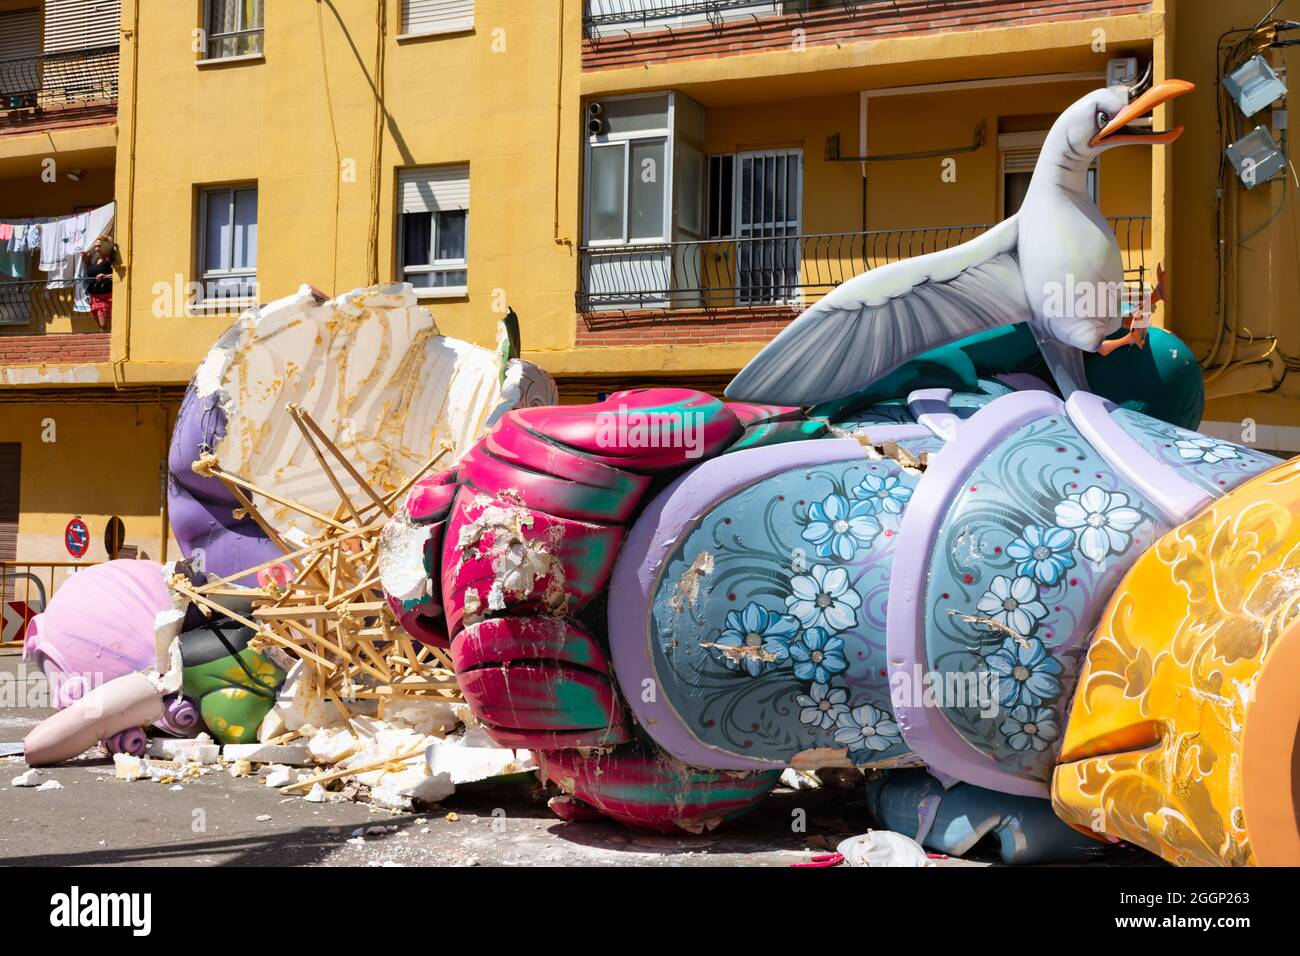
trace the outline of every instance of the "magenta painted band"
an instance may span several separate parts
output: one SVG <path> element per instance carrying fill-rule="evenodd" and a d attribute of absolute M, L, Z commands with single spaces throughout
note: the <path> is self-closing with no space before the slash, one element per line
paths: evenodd
<path fill-rule="evenodd" d="M 651 643 L 652 606 L 660 575 L 680 541 L 716 503 L 765 478 L 793 469 L 864 458 L 863 446 L 851 439 L 820 439 L 749 449 L 706 461 L 674 481 L 648 505 L 629 531 L 612 574 L 609 595 L 609 642 L 615 674 L 624 697 L 639 723 L 662 748 L 691 766 L 712 769 L 739 770 L 769 770 L 784 766 L 781 762 L 742 757 L 700 741 L 671 704 L 654 665 Z M 648 678 L 658 690 L 653 701 L 645 702 L 644 683 Z"/>
<path fill-rule="evenodd" d="M 1214 499 L 1210 495 L 1183 479 L 1175 470 L 1160 462 L 1127 433 L 1111 414 L 1117 407 L 1111 402 L 1093 393 L 1075 392 L 1066 403 L 1067 412 L 1076 428 L 1116 471 L 1162 511 L 1175 524 L 1179 524 L 1208 505 Z"/>
<path fill-rule="evenodd" d="M 1041 391 L 1009 393 L 987 404 L 966 421 L 957 438 L 946 446 L 942 455 L 933 457 L 905 510 L 899 531 L 887 608 L 887 644 L 891 689 L 910 686 L 918 667 L 923 675 L 928 666 L 925 642 L 928 579 L 938 537 L 949 507 L 967 478 L 992 447 L 1023 426 L 1041 418 L 1065 413 L 1064 404 L 1056 397 Z M 963 738 L 948 721 L 941 708 L 914 704 L 894 693 L 894 717 L 909 748 L 935 770 L 987 789 L 1027 796 L 1048 797 L 1048 785 L 1042 781 L 1010 773 Z"/>
<path fill-rule="evenodd" d="M 910 411 L 917 421 L 937 437 L 950 441 L 955 438 L 961 419 L 951 411 L 950 402 L 953 393 L 951 389 L 941 388 L 915 390 L 910 393 L 907 400 Z"/>

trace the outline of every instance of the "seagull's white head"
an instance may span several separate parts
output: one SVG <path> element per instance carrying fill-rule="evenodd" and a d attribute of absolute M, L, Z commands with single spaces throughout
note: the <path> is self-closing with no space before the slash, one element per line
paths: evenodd
<path fill-rule="evenodd" d="M 1136 125 L 1157 106 L 1194 89 L 1194 83 L 1172 79 L 1148 86 L 1145 77 L 1132 87 L 1116 86 L 1097 90 L 1081 98 L 1064 111 L 1053 125 L 1046 141 L 1059 162 L 1070 171 L 1083 172 L 1103 152 L 1116 146 L 1129 144 L 1166 145 L 1176 140 L 1183 130 L 1181 126 L 1162 131 L 1151 128 L 1149 123 Z"/>

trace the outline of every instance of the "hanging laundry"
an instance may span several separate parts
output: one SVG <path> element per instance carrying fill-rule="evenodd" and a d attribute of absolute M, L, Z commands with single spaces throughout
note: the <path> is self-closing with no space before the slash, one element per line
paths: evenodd
<path fill-rule="evenodd" d="M 28 264 L 29 254 L 25 252 L 15 252 L 10 250 L 7 244 L 2 244 L 0 248 L 0 280 L 28 280 Z"/>
<path fill-rule="evenodd" d="M 59 269 L 62 255 L 62 223 L 58 220 L 53 220 L 41 224 L 40 231 L 39 249 L 40 253 L 39 266 L 42 271 L 48 272 Z"/>

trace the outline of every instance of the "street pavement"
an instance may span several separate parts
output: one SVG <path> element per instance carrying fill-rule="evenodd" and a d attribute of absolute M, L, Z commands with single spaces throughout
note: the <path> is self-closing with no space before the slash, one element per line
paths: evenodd
<path fill-rule="evenodd" d="M 21 757 L 0 757 L 0 866 L 227 866 L 231 865 L 384 866 L 565 865 L 580 866 L 787 865 L 804 861 L 871 827 L 861 789 L 777 790 L 747 819 L 702 836 L 642 834 L 611 822 L 563 823 L 545 805 L 546 794 L 538 784 L 485 785 L 463 788 L 440 805 L 409 813 L 393 813 L 354 802 L 312 803 L 264 786 L 257 777 L 233 778 L 223 770 L 176 784 L 115 780 L 111 760 L 92 750 L 75 761 L 44 771 L 40 781 L 56 780 L 63 788 L 44 791 L 10 786 L 11 779 L 27 769 Z M 50 710 L 44 697 L 44 680 L 12 652 L 0 655 L 0 743 L 20 741 Z M 795 832 L 797 820 L 807 821 L 804 832 Z"/>

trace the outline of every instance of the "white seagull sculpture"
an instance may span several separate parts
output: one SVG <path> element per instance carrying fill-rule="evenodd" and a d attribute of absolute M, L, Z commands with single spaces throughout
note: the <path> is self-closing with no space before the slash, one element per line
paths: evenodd
<path fill-rule="evenodd" d="M 725 394 L 735 400 L 807 407 L 840 398 L 862 389 L 918 354 L 983 330 L 1027 321 L 1063 394 L 1087 387 L 1081 350 L 1106 353 L 1121 344 L 1142 342 L 1140 335 L 1105 341 L 1122 326 L 1123 265 L 1117 237 L 1087 192 L 1087 170 L 1103 151 L 1125 144 L 1169 145 L 1182 133 L 1182 126 L 1164 132 L 1129 125 L 1159 105 L 1195 88 L 1189 81 L 1167 80 L 1150 87 L 1148 74 L 1133 87 L 1115 86 L 1090 93 L 1064 111 L 1048 132 L 1025 198 L 1018 213 L 961 246 L 892 263 L 855 277 L 824 296 L 770 342 L 730 383 Z"/>

